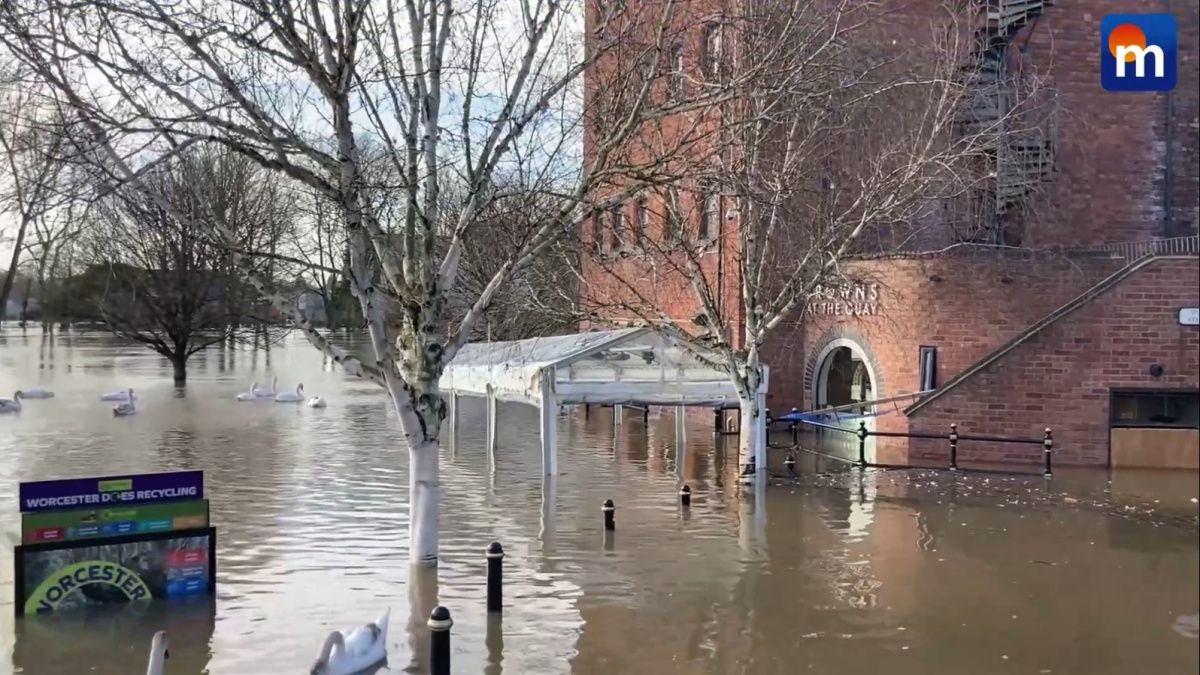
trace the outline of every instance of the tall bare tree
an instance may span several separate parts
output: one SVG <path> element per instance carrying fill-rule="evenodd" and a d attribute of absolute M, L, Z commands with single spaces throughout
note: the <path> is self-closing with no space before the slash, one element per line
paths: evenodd
<path fill-rule="evenodd" d="M 981 150 L 978 133 L 964 134 L 957 123 L 965 90 L 958 76 L 971 55 L 964 14 L 951 7 L 906 23 L 873 2 L 782 0 L 768 3 L 746 3 L 714 20 L 707 36 L 708 53 L 691 76 L 697 88 L 737 79 L 742 68 L 765 73 L 731 103 L 705 112 L 721 130 L 718 148 L 690 168 L 685 179 L 647 191 L 629 206 L 596 219 L 583 281 L 593 317 L 631 319 L 696 336 L 704 348 L 696 354 L 727 373 L 737 392 L 741 411 L 741 454 L 743 462 L 765 463 L 763 350 L 769 334 L 823 292 L 839 293 L 849 281 L 843 267 L 854 255 L 916 239 L 939 202 L 970 183 L 963 166 Z"/>
<path fill-rule="evenodd" d="M 145 190 L 128 186 L 97 202 L 86 236 L 94 263 L 105 276 L 91 298 L 105 324 L 117 335 L 146 345 L 172 362 L 175 385 L 186 384 L 188 358 L 208 347 L 255 331 L 254 298 L 242 290 L 239 277 L 231 275 L 228 250 L 211 236 L 210 218 L 219 217 L 242 243 L 260 239 L 290 214 L 268 176 L 244 158 L 227 154 L 191 152 L 179 156 L 170 164 L 160 165 L 143 179 Z M 261 258 L 256 264 L 266 266 L 270 261 Z"/>
<path fill-rule="evenodd" d="M 83 4 L 61 0 L 7 0 L 0 8 L 0 41 L 63 96 L 89 126 L 110 170 L 125 181 L 137 181 L 152 163 L 197 143 L 219 144 L 305 185 L 337 204 L 349 249 L 349 281 L 370 335 L 371 353 L 364 362 L 347 354 L 301 316 L 293 315 L 310 342 L 354 374 L 371 379 L 387 389 L 410 450 L 410 551 L 416 562 L 437 562 L 440 487 L 438 441 L 446 406 L 437 385 L 444 368 L 471 336 L 498 292 L 579 220 L 583 204 L 600 206 L 657 179 L 670 160 L 711 130 L 704 127 L 674 127 L 652 146 L 630 152 L 626 140 L 657 128 L 668 114 L 711 106 L 732 94 L 727 86 L 687 97 L 656 97 L 675 35 L 688 27 L 674 0 L 645 2 L 636 22 L 627 15 L 625 3 L 580 3 L 549 0 L 242 0 L 204 6 L 160 0 L 96 0 Z M 521 176 L 522 190 L 557 194 L 555 205 L 511 247 L 459 317 L 449 313 L 449 299 L 460 284 L 464 258 L 482 253 L 466 244 L 505 189 L 494 181 L 500 171 Z M 448 206 L 442 190 L 451 182 L 465 187 L 460 197 Z M 580 12 L 594 12 L 593 30 L 580 40 Z M 586 161 L 572 163 L 587 118 Z M 598 77 L 581 97 L 580 75 L 593 70 Z M 370 160 L 381 158 L 391 168 L 378 178 Z"/>

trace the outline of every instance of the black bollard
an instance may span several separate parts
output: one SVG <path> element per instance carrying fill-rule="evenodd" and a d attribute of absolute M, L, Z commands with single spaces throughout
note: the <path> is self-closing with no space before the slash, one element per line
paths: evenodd
<path fill-rule="evenodd" d="M 453 623 L 449 610 L 442 606 L 438 606 L 432 611 L 427 623 L 430 630 L 430 675 L 450 675 L 451 671 L 450 660 L 451 653 L 450 644 L 450 630 Z"/>
<path fill-rule="evenodd" d="M 799 417 L 797 408 L 792 407 L 790 411 L 792 419 L 790 428 L 792 437 L 792 442 L 793 446 L 797 446 L 798 444 Z"/>
<path fill-rule="evenodd" d="M 487 612 L 502 612 L 502 564 L 504 553 L 501 544 L 493 541 L 488 547 L 486 552 L 487 566 Z"/>
<path fill-rule="evenodd" d="M 1052 478 L 1052 459 L 1053 441 L 1051 428 L 1047 427 L 1045 430 L 1043 443 L 1044 451 L 1044 478 Z"/>
<path fill-rule="evenodd" d="M 958 471 L 957 460 L 957 449 L 958 441 L 957 424 L 952 422 L 949 436 L 950 446 L 950 465 L 949 469 L 952 471 Z"/>
<path fill-rule="evenodd" d="M 681 505 L 685 507 L 690 506 L 691 500 L 691 490 L 689 486 L 685 484 L 681 489 L 679 493 Z"/>
<path fill-rule="evenodd" d="M 604 529 L 607 531 L 615 531 L 615 505 L 612 499 L 606 499 L 602 506 L 602 510 L 604 517 Z"/>
<path fill-rule="evenodd" d="M 796 466 L 796 458 L 793 451 L 789 450 L 784 461 L 784 466 L 789 477 L 797 477 Z"/>
<path fill-rule="evenodd" d="M 858 455 L 857 466 L 862 467 L 866 467 L 865 454 L 865 444 L 869 433 L 864 422 L 860 420 L 860 426 L 857 433 L 859 439 L 858 448 Z"/>

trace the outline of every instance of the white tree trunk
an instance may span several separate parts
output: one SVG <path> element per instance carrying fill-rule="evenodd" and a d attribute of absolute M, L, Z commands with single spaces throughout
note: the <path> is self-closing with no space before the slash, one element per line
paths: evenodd
<path fill-rule="evenodd" d="M 425 565 L 436 565 L 438 558 L 439 535 L 440 470 L 439 463 L 439 445 L 437 439 L 411 445 L 409 450 L 410 460 L 409 486 L 410 490 L 410 557 L 413 562 Z"/>

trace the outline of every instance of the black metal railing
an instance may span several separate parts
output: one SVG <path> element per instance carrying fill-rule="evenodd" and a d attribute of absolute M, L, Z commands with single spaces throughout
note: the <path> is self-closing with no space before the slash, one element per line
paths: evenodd
<path fill-rule="evenodd" d="M 1043 450 L 1044 464 L 1043 476 L 1047 478 L 1052 478 L 1052 458 L 1054 443 L 1051 427 L 1046 427 L 1042 438 L 1015 437 L 980 434 L 963 434 L 959 433 L 957 424 L 951 424 L 949 434 L 940 434 L 913 432 L 893 432 L 868 430 L 864 421 L 860 421 L 857 429 L 823 423 L 809 420 L 783 419 L 771 420 L 774 424 L 787 423 L 792 435 L 792 446 L 799 447 L 799 435 L 805 426 L 843 433 L 852 434 L 857 437 L 857 460 L 838 458 L 860 467 L 883 467 L 887 465 L 866 462 L 866 440 L 871 437 L 946 440 L 949 446 L 949 465 L 947 469 L 953 471 L 961 470 L 958 464 L 959 444 L 963 442 L 986 442 L 1041 446 Z"/>

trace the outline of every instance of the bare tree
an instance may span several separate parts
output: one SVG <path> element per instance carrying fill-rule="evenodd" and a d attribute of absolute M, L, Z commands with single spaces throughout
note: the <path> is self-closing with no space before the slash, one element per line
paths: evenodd
<path fill-rule="evenodd" d="M 7 269 L 0 283 L 0 315 L 7 304 L 31 226 L 45 225 L 53 210 L 67 200 L 59 183 L 67 161 L 67 123 L 62 111 L 42 88 L 31 82 L 28 74 L 11 67 L 0 73 L 0 173 L 0 215 L 15 223 L 15 232 L 11 239 L 12 250 Z"/>
<path fill-rule="evenodd" d="M 172 362 L 175 385 L 186 384 L 188 358 L 211 345 L 239 337 L 257 327 L 250 313 L 254 308 L 237 277 L 231 275 L 227 248 L 212 240 L 206 220 L 216 213 L 242 243 L 259 239 L 258 231 L 271 231 L 275 222 L 287 218 L 288 212 L 262 172 L 243 157 L 192 152 L 179 157 L 169 165 L 161 165 L 143 179 L 143 189 L 123 188 L 98 202 L 87 236 L 94 263 L 103 269 L 105 278 L 92 299 L 106 325 L 117 335 L 146 345 Z M 165 209 L 160 200 L 171 205 Z"/>
<path fill-rule="evenodd" d="M 689 169 L 686 179 L 643 193 L 633 205 L 598 218 L 590 235 L 594 254 L 583 270 L 593 317 L 632 319 L 696 336 L 714 365 L 727 373 L 737 391 L 741 410 L 741 455 L 744 462 L 765 463 L 762 349 L 769 334 L 787 319 L 800 315 L 814 298 L 850 290 L 845 264 L 856 255 L 913 239 L 929 222 L 940 200 L 961 190 L 968 181 L 963 164 L 980 151 L 979 136 L 963 133 L 957 122 L 964 91 L 956 75 L 970 56 L 961 18 L 956 9 L 906 26 L 871 2 L 782 0 L 769 3 L 746 3 L 711 28 L 725 39 L 708 41 L 713 50 L 695 76 L 702 84 L 736 77 L 742 68 L 759 73 L 735 101 L 705 114 L 718 117 L 720 148 Z M 652 220 L 658 231 L 643 231 Z"/>
<path fill-rule="evenodd" d="M 687 28 L 674 0 L 643 3 L 636 21 L 625 13 L 625 3 L 588 3 L 596 29 L 580 41 L 577 4 L 550 0 L 353 0 L 307 2 L 237 0 L 201 9 L 163 0 L 70 2 L 63 0 L 10 0 L 0 6 L 0 41 L 65 97 L 89 126 L 111 172 L 130 182 L 148 173 L 147 165 L 199 143 L 219 144 L 307 186 L 337 204 L 349 250 L 349 281 L 371 338 L 367 364 L 347 354 L 287 306 L 311 343 L 349 371 L 386 387 L 410 449 L 411 553 L 417 562 L 437 562 L 439 485 L 438 442 L 446 407 L 437 384 L 444 368 L 471 336 L 498 292 L 578 222 L 583 204 L 599 206 L 657 180 L 673 158 L 712 131 L 705 126 L 674 126 L 654 144 L 630 153 L 627 139 L 656 130 L 667 115 L 711 106 L 732 95 L 730 86 L 704 90 L 685 97 L 658 97 L 675 35 Z M 544 214 L 510 249 L 460 317 L 449 313 L 450 298 L 460 283 L 470 237 L 505 191 L 494 180 L 502 170 L 521 177 L 522 190 L 557 194 L 556 211 Z M 452 183 L 465 187 L 460 198 L 448 207 L 442 189 Z M 597 75 L 586 97 L 581 97 L 580 75 L 593 70 Z M 586 162 L 569 161 L 581 140 L 588 149 Z M 369 160 L 381 158 L 390 168 L 378 179 Z M 287 302 L 258 284 L 282 308 Z M 582 119 L 590 119 L 587 137 L 581 139 Z M 231 238 L 228 228 L 217 222 L 220 236 Z"/>

